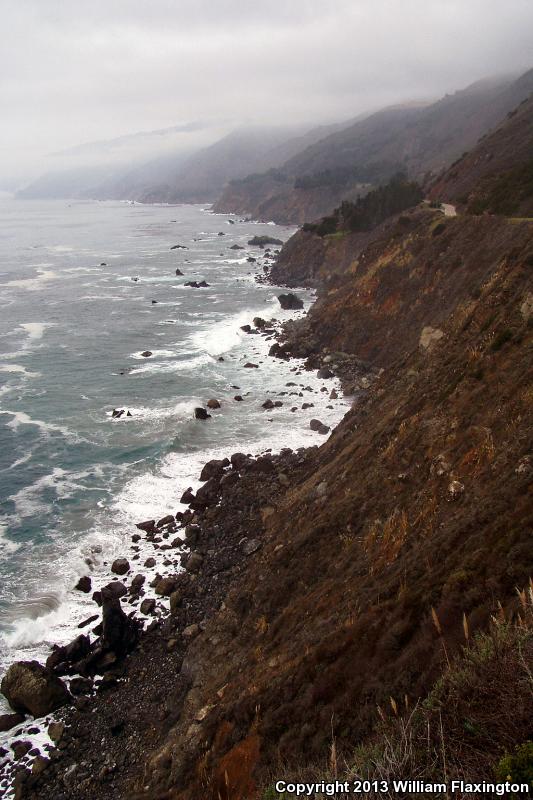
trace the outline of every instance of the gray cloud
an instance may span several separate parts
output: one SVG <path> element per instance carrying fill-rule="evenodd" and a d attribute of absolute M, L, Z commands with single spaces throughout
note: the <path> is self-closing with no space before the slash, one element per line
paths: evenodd
<path fill-rule="evenodd" d="M 533 3 L 529 0 L 450 0 L 272 0 L 263 4 L 240 0 L 93 0 L 3 0 L 1 5 L 2 43 L 0 50 L 0 177 L 17 170 L 38 168 L 45 153 L 139 131 L 181 125 L 200 119 L 213 125 L 213 131 L 243 122 L 320 122 L 351 117 L 365 110 L 404 100 L 435 97 L 488 75 L 525 69 L 533 64 Z"/>

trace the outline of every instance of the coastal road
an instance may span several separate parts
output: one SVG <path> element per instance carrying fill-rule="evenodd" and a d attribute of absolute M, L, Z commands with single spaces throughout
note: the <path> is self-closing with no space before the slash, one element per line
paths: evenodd
<path fill-rule="evenodd" d="M 454 205 L 446 203 L 442 203 L 441 208 L 445 216 L 449 217 L 453 217 L 457 216 L 457 213 L 456 208 Z"/>

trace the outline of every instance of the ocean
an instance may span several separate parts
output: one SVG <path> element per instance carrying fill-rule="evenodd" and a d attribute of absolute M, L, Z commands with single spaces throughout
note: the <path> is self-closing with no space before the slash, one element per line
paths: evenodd
<path fill-rule="evenodd" d="M 0 200 L 0 676 L 14 659 L 46 659 L 52 643 L 67 644 L 78 632 L 77 623 L 98 610 L 90 596 L 73 589 L 80 575 L 90 575 L 95 589 L 109 581 L 112 558 L 130 554 L 129 547 L 136 522 L 186 509 L 178 501 L 188 485 L 196 488 L 203 463 L 239 451 L 251 453 L 323 443 L 324 437 L 308 428 L 313 416 L 334 427 L 349 407 L 346 398 L 328 399 L 336 380 L 320 381 L 298 361 L 283 361 L 267 356 L 270 343 L 263 336 L 246 334 L 240 328 L 257 316 L 281 321 L 304 314 L 313 300 L 312 291 L 297 291 L 305 303 L 304 311 L 282 311 L 277 299 L 280 289 L 255 280 L 264 273 L 265 251 L 246 244 L 253 235 L 269 235 L 286 241 L 294 229 L 214 214 L 201 205 L 159 206 L 110 202 Z M 208 421 L 195 420 L 194 408 L 215 397 L 222 403 Z M 261 405 L 267 397 L 281 399 L 284 406 L 266 412 Z M 208 288 L 185 287 L 187 280 L 206 280 Z M 144 554 L 142 548 L 136 557 L 141 573 Z M 113 408 L 126 410 L 120 418 L 112 418 Z M 301 410 L 302 402 L 313 402 L 312 408 Z M 8 709 L 0 696 L 0 714 Z M 243 368 L 251 360 L 259 369 Z"/>

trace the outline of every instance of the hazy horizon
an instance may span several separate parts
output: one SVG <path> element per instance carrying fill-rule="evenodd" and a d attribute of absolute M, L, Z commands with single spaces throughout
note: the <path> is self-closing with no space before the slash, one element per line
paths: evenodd
<path fill-rule="evenodd" d="M 112 146 L 113 140 L 125 136 L 122 154 L 142 152 L 143 145 L 154 156 L 172 149 L 188 152 L 211 143 L 235 128 L 246 125 L 304 124 L 310 126 L 344 120 L 390 104 L 433 99 L 490 76 L 523 72 L 533 64 L 533 4 L 528 0 L 471 0 L 468 4 L 454 0 L 407 0 L 400 6 L 392 0 L 337 0 L 327 5 L 311 0 L 296 0 L 289 5 L 274 1 L 266 7 L 252 7 L 241 1 L 219 0 L 215 3 L 161 0 L 156 5 L 134 0 L 95 0 L 90 6 L 56 0 L 7 0 L 2 7 L 4 41 L 0 57 L 2 122 L 0 140 L 0 187 L 29 179 L 67 159 L 75 161 L 90 143 Z"/>

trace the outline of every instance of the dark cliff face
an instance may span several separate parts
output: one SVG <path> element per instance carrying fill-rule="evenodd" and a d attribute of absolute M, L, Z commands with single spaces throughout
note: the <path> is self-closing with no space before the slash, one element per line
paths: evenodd
<path fill-rule="evenodd" d="M 463 613 L 472 631 L 487 624 L 497 597 L 506 609 L 513 607 L 517 587 L 526 584 L 533 565 L 527 532 L 532 522 L 528 491 L 531 487 L 531 392 L 525 367 L 532 340 L 533 298 L 530 281 L 533 258 L 533 232 L 530 223 L 467 217 L 447 219 L 430 210 L 413 212 L 408 223 L 394 225 L 357 255 L 337 286 L 323 294 L 292 347 L 304 346 L 310 328 L 327 352 L 348 351 L 385 368 L 383 375 L 358 402 L 326 444 L 308 457 L 307 470 L 258 521 L 264 546 L 188 654 L 192 685 L 179 722 L 147 772 L 146 785 L 177 798 L 226 796 L 253 797 L 253 785 L 277 761 L 325 759 L 333 729 L 338 744 L 360 741 L 371 733 L 378 718 L 375 705 L 406 695 L 411 703 L 424 694 L 443 669 L 443 649 L 430 612 L 433 607 L 443 629 L 447 653 L 453 656 L 464 640 Z"/>

